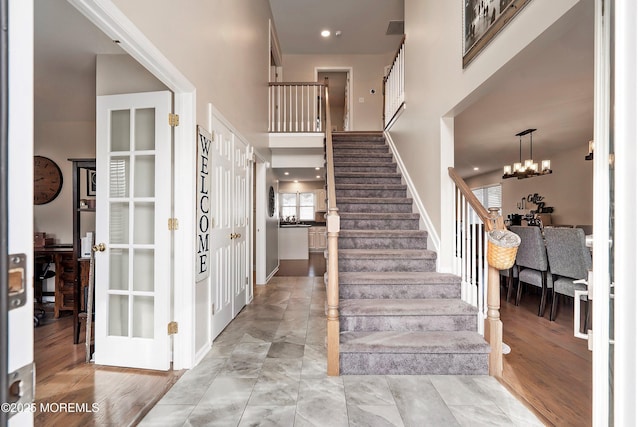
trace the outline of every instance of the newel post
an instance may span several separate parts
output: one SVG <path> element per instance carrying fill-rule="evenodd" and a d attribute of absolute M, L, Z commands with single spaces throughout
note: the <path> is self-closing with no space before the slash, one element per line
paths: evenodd
<path fill-rule="evenodd" d="M 328 256 L 327 271 L 328 275 L 327 292 L 327 303 L 328 307 L 327 316 L 327 374 L 330 376 L 339 376 L 339 295 L 338 262 L 338 238 L 340 227 L 340 218 L 335 208 L 329 210 L 327 217 L 327 234 Z"/>
<path fill-rule="evenodd" d="M 488 273 L 487 310 L 487 317 L 485 321 L 485 339 L 489 342 L 491 351 L 489 358 L 489 374 L 497 378 L 501 378 L 503 369 L 502 336 L 503 330 L 502 323 L 500 319 L 500 277 L 499 272 L 495 267 L 489 266 Z M 490 221 L 495 229 L 505 229 L 501 215 L 499 217 L 497 208 L 490 208 Z"/>

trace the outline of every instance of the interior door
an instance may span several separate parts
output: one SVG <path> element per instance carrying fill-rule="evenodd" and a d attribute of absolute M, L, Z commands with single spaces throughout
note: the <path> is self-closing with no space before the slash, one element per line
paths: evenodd
<path fill-rule="evenodd" d="M 165 91 L 97 97 L 97 135 L 96 158 L 97 184 L 96 201 L 96 242 L 100 251 L 96 253 L 95 299 L 96 303 L 95 364 L 163 370 L 168 370 L 170 365 L 170 342 L 167 332 L 170 313 L 171 241 L 167 223 L 171 215 L 171 129 L 167 119 L 171 109 L 171 92 Z"/>
<path fill-rule="evenodd" d="M 0 67 L 2 71 L 0 75 L 0 139 L 0 175 L 0 212 L 2 272 L 2 304 L 0 308 L 1 374 L 0 383 L 3 407 L 0 413 L 0 426 L 33 426 L 33 411 L 25 410 L 34 401 L 35 389 L 33 331 L 34 319 L 33 301 L 33 185 L 33 79 L 25 77 L 33 74 L 33 2 L 19 0 L 3 1 L 0 10 L 4 30 L 0 36 Z"/>
<path fill-rule="evenodd" d="M 212 303 L 212 340 L 220 333 L 233 318 L 233 272 L 232 268 L 233 256 L 234 226 L 233 209 L 234 204 L 233 193 L 233 175 L 234 135 L 223 125 L 215 120 L 213 127 L 213 137 L 211 153 L 212 171 L 212 193 L 211 197 L 212 225 L 211 246 L 212 268 L 210 280 Z"/>
<path fill-rule="evenodd" d="M 249 164 L 246 146 L 240 141 L 236 139 L 234 146 L 234 168 L 233 172 L 234 180 L 234 206 L 232 214 L 233 218 L 234 238 L 232 243 L 234 256 L 233 257 L 233 316 L 235 317 L 246 304 L 247 296 L 247 287 L 249 283 L 248 243 L 249 223 L 249 214 L 248 210 L 249 204 Z"/>

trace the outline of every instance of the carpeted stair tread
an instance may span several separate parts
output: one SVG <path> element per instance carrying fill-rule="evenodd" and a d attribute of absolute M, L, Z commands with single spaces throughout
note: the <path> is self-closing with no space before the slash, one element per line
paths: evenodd
<path fill-rule="evenodd" d="M 410 331 L 406 332 L 392 331 L 364 331 L 354 332 L 350 331 L 340 333 L 340 353 L 411 353 L 415 354 L 426 353 L 471 353 L 488 354 L 490 350 L 489 344 L 476 331 Z"/>
<path fill-rule="evenodd" d="M 377 285 L 375 284 L 387 285 L 391 284 L 396 285 L 423 285 L 448 283 L 460 285 L 461 277 L 450 274 L 435 272 L 339 272 L 339 281 L 340 285 Z"/>
<path fill-rule="evenodd" d="M 336 197 L 336 203 L 339 204 L 398 204 L 413 204 L 413 198 L 393 198 L 389 197 L 387 198 L 365 197 Z"/>
<path fill-rule="evenodd" d="M 434 260 L 438 257 L 435 252 L 430 250 L 397 249 L 382 249 L 384 250 L 376 249 L 344 249 L 339 251 L 340 257 L 343 259 L 396 259 L 400 260 L 407 259 L 425 259 Z"/>
<path fill-rule="evenodd" d="M 380 301 L 373 299 L 344 299 L 340 301 L 340 312 L 342 316 L 441 316 L 445 315 L 454 316 L 473 316 L 477 315 L 477 308 L 458 299 L 387 299 Z"/>
<path fill-rule="evenodd" d="M 343 184 L 336 184 L 336 191 L 337 193 L 342 190 L 406 190 L 406 184 L 368 184 L 348 183 Z"/>
<path fill-rule="evenodd" d="M 401 174 L 397 172 L 336 172 L 335 175 L 336 178 L 340 177 L 349 178 L 376 178 L 380 177 L 389 178 L 401 178 Z"/>
<path fill-rule="evenodd" d="M 341 230 L 339 236 L 341 238 L 353 238 L 357 237 L 368 238 L 384 238 L 419 237 L 428 238 L 428 232 L 424 230 Z"/>
<path fill-rule="evenodd" d="M 361 161 L 365 162 L 373 160 L 373 159 L 378 160 L 385 159 L 388 161 L 392 161 L 393 155 L 388 152 L 373 152 L 367 153 L 367 157 L 359 156 L 354 157 L 353 153 L 344 152 L 338 151 L 334 151 L 334 161 L 338 161 L 348 159 L 348 161 L 355 162 Z"/>
<path fill-rule="evenodd" d="M 339 212 L 341 219 L 369 219 L 374 220 L 379 219 L 383 220 L 404 219 L 420 219 L 420 215 L 417 213 L 386 213 L 382 212 L 378 213 L 354 212 Z"/>

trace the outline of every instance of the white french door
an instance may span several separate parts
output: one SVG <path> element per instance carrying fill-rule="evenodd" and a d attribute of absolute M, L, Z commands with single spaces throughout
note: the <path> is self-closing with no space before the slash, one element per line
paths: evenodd
<path fill-rule="evenodd" d="M 249 210 L 250 206 L 249 193 L 249 180 L 248 155 L 246 146 L 236 139 L 234 142 L 234 167 L 233 171 L 234 183 L 234 199 L 233 214 L 233 233 L 234 237 L 232 246 L 234 251 L 233 264 L 233 315 L 236 316 L 245 305 L 247 300 L 247 289 L 249 282 L 249 267 L 248 258 L 249 250 L 248 246 L 249 238 Z"/>
<path fill-rule="evenodd" d="M 233 273 L 232 269 L 233 249 L 233 219 L 232 215 L 233 199 L 233 157 L 234 139 L 233 135 L 226 127 L 216 124 L 214 126 L 211 152 L 212 174 L 211 172 L 212 186 L 211 202 L 212 220 L 211 250 L 212 268 L 210 279 L 210 294 L 212 298 L 212 340 L 220 333 L 233 318 Z"/>
<path fill-rule="evenodd" d="M 171 110 L 171 92 L 164 91 L 97 97 L 97 135 L 96 158 L 97 183 L 96 222 L 96 242 L 101 251 L 96 253 L 95 297 L 96 301 L 95 352 L 95 364 L 163 370 L 170 368 L 170 342 L 166 327 L 170 319 L 171 236 L 166 223 L 171 216 L 171 130 L 167 118 Z"/>
<path fill-rule="evenodd" d="M 212 310 L 212 322 L 211 337 L 212 341 L 224 329 L 246 304 L 249 279 L 249 214 L 250 204 L 248 156 L 246 146 L 221 122 L 212 115 L 212 127 L 213 141 L 211 149 L 212 226 L 212 238 L 211 247 L 212 269 L 210 280 L 210 290 Z"/>

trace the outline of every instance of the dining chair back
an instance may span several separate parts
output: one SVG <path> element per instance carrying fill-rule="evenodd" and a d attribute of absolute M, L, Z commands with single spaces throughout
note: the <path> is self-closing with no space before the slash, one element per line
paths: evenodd
<path fill-rule="evenodd" d="M 518 276 L 519 280 L 516 298 L 516 305 L 519 305 L 522 291 L 522 283 L 530 284 L 541 288 L 542 294 L 538 314 L 540 317 L 544 314 L 547 296 L 547 290 L 551 285 L 550 275 L 548 272 L 548 266 L 547 255 L 544 242 L 540 228 L 536 226 L 512 226 L 510 230 L 519 235 L 521 239 L 521 243 L 518 249 L 515 263 L 518 268 Z"/>
<path fill-rule="evenodd" d="M 585 234 L 583 229 L 579 228 L 571 229 L 545 229 L 545 237 L 550 271 L 552 274 L 553 286 L 553 297 L 551 315 L 551 319 L 554 320 L 557 313 L 557 304 L 558 294 L 573 297 L 575 289 L 583 290 L 587 288 L 582 284 L 574 284 L 573 280 L 586 279 L 588 275 L 588 271 L 591 266 L 591 256 L 585 242 Z"/>

